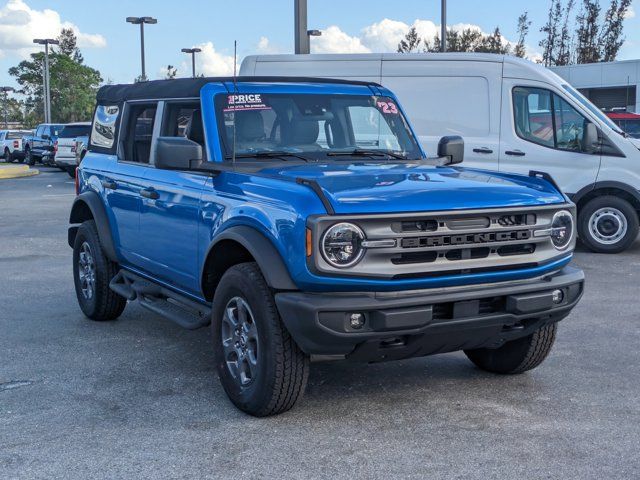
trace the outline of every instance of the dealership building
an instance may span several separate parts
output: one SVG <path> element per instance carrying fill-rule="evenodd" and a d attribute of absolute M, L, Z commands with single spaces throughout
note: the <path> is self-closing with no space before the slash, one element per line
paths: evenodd
<path fill-rule="evenodd" d="M 565 79 L 573 86 L 579 90 L 597 106 L 605 110 L 626 108 L 628 112 L 640 113 L 640 60 L 630 60 L 613 62 L 575 65 L 556 67 L 550 69 Z"/>

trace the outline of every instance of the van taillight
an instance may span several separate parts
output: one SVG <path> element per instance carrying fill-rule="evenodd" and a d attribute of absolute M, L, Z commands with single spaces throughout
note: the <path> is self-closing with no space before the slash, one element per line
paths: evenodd
<path fill-rule="evenodd" d="M 76 195 L 79 195 L 80 191 L 79 184 L 79 174 L 77 166 L 75 169 L 75 191 Z"/>
<path fill-rule="evenodd" d="M 55 155 L 56 152 L 57 154 L 58 148 L 58 143 L 57 139 L 54 143 L 53 150 Z"/>

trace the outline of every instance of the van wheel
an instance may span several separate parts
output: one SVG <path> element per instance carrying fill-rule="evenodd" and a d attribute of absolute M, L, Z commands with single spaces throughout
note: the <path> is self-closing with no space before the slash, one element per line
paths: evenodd
<path fill-rule="evenodd" d="M 634 242 L 638 235 L 639 228 L 638 213 L 630 203 L 622 198 L 609 195 L 596 197 L 588 202 L 581 208 L 578 218 L 578 230 L 579 238 L 586 247 L 597 253 L 618 253 L 624 251 Z"/>
<path fill-rule="evenodd" d="M 70 166 L 72 167 L 66 167 L 65 169 L 68 174 L 71 178 L 75 178 L 75 175 L 76 167 Z"/>
<path fill-rule="evenodd" d="M 217 371 L 224 390 L 236 407 L 251 415 L 260 417 L 278 414 L 291 409 L 302 396 L 306 385 L 309 368 L 309 358 L 299 348 L 282 323 L 271 292 L 257 264 L 252 262 L 232 266 L 223 276 L 216 290 L 212 313 L 212 333 Z"/>
<path fill-rule="evenodd" d="M 93 320 L 100 321 L 113 320 L 120 316 L 126 305 L 126 299 L 112 291 L 109 287 L 109 283 L 118 271 L 118 265 L 106 257 L 103 251 L 94 221 L 90 220 L 84 222 L 79 228 L 75 238 L 73 254 L 73 271 L 76 294 L 80 308 L 87 317 Z"/>
<path fill-rule="evenodd" d="M 465 355 L 478 367 L 488 372 L 503 374 L 518 374 L 533 369 L 542 363 L 549 353 L 554 343 L 558 324 L 554 323 L 540 328 L 529 336 L 507 342 L 502 347 L 495 349 L 485 348 L 470 350 L 465 350 Z"/>

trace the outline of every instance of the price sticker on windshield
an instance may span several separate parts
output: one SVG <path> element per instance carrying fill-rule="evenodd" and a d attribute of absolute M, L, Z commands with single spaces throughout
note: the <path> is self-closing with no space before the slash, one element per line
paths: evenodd
<path fill-rule="evenodd" d="M 272 108 L 263 102 L 261 94 L 235 94 L 227 96 L 227 107 L 223 109 L 225 112 L 234 111 L 259 110 L 267 110 Z"/>
<path fill-rule="evenodd" d="M 377 107 L 385 114 L 390 114 L 395 115 L 399 114 L 399 111 L 395 103 L 391 101 L 387 100 L 380 100 L 378 101 L 377 102 Z"/>

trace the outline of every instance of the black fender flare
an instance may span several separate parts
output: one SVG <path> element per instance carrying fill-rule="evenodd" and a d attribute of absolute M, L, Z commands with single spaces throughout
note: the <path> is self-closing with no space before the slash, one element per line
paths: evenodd
<path fill-rule="evenodd" d="M 105 254 L 112 262 L 119 262 L 114 245 L 109 222 L 105 207 L 99 195 L 93 191 L 87 191 L 75 197 L 70 214 L 69 223 L 73 225 L 81 223 L 88 219 L 86 209 L 88 208 L 95 222 L 101 244 Z M 73 226 L 69 228 L 68 243 L 72 247 L 78 227 Z"/>
<path fill-rule="evenodd" d="M 595 190 L 606 189 L 615 189 L 623 191 L 632 197 L 636 203 L 636 208 L 640 208 L 640 192 L 629 185 L 621 182 L 613 181 L 602 181 L 590 184 L 580 189 L 577 193 L 568 195 L 573 202 L 577 205 L 584 197 Z"/>
<path fill-rule="evenodd" d="M 271 241 L 263 234 L 256 229 L 248 226 L 234 226 L 224 231 L 216 237 L 214 241 L 207 250 L 201 269 L 201 282 L 205 277 L 205 270 L 210 253 L 224 240 L 232 240 L 242 245 L 251 255 L 255 260 L 259 267 L 268 285 L 272 288 L 278 290 L 298 290 L 298 288 L 291 278 L 288 269 L 279 253 Z"/>

